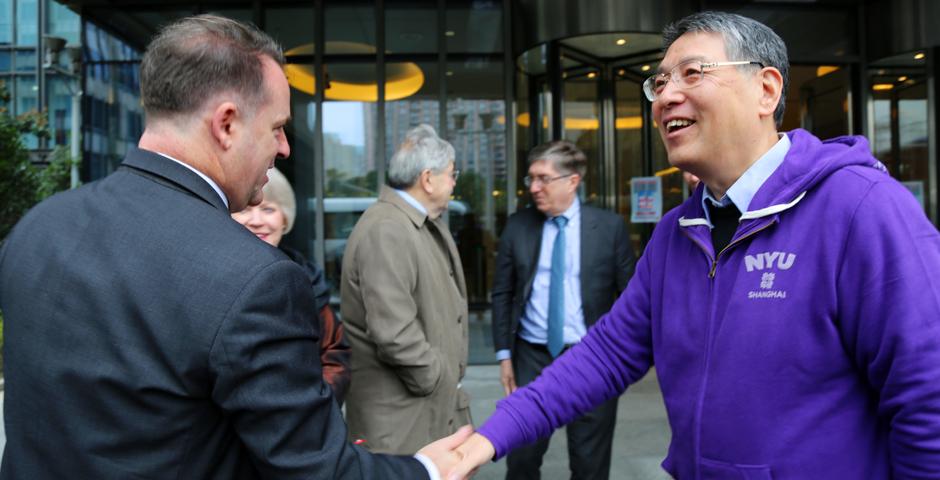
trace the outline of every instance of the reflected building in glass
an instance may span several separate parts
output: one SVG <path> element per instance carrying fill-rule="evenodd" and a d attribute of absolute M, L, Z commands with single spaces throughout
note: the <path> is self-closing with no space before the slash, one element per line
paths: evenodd
<path fill-rule="evenodd" d="M 940 3 L 911 0 L 818 0 L 814 2 L 783 2 L 703 0 L 360 0 L 185 2 L 139 0 L 119 9 L 99 0 L 70 0 L 67 8 L 51 0 L 0 0 L 0 74 L 14 93 L 14 111 L 48 108 L 54 131 L 51 145 L 69 142 L 69 78 L 43 66 L 38 47 L 44 35 L 57 35 L 82 46 L 81 64 L 83 181 L 91 181 L 110 173 L 141 132 L 143 122 L 137 96 L 139 55 L 158 26 L 181 16 L 209 12 L 254 22 L 281 42 L 287 52 L 293 119 L 287 130 L 293 156 L 278 164 L 292 182 L 299 198 L 296 226 L 285 242 L 322 264 L 332 285 L 339 285 L 344 244 L 358 217 L 375 199 L 386 177 L 386 164 L 409 128 L 427 122 L 454 145 L 460 174 L 447 217 L 462 257 L 470 299 L 473 362 L 494 362 L 489 331 L 489 304 L 495 245 L 508 216 L 530 201 L 521 179 L 526 173 L 526 152 L 539 143 L 562 138 L 577 143 L 590 157 L 589 171 L 580 194 L 583 200 L 620 213 L 628 223 L 632 214 L 630 180 L 637 177 L 661 177 L 664 209 L 678 205 L 688 194 L 678 171 L 669 165 L 641 85 L 662 60 L 660 33 L 664 25 L 697 10 L 727 10 L 754 18 L 774 28 L 788 44 L 792 66 L 783 131 L 802 127 L 823 138 L 849 134 L 866 134 L 877 157 L 916 194 L 935 225 L 938 219 L 938 79 L 940 75 Z M 641 254 L 655 224 L 630 224 L 632 246 Z M 33 148 L 49 148 L 30 138 Z"/>

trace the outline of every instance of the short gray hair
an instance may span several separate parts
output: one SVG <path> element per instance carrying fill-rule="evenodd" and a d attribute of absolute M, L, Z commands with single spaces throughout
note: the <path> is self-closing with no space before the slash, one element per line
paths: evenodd
<path fill-rule="evenodd" d="M 559 173 L 564 175 L 576 173 L 583 178 L 585 177 L 587 168 L 587 156 L 573 143 L 566 140 L 560 140 L 541 144 L 530 151 L 528 157 L 528 165 L 539 161 L 548 160 Z"/>
<path fill-rule="evenodd" d="M 777 127 L 781 126 L 785 109 L 786 94 L 789 84 L 789 61 L 785 43 L 771 28 L 755 20 L 733 13 L 708 11 L 693 14 L 666 26 L 663 32 L 665 52 L 680 37 L 686 33 L 719 33 L 724 41 L 726 55 L 730 61 L 757 61 L 768 67 L 774 67 L 781 72 L 783 80 L 783 89 L 774 116 Z"/>
<path fill-rule="evenodd" d="M 445 170 L 451 162 L 455 160 L 455 151 L 452 145 L 438 136 L 433 128 L 426 124 L 420 124 L 407 132 L 402 143 L 389 162 L 387 178 L 390 186 L 397 189 L 404 189 L 413 186 L 423 170 L 428 169 L 435 173 L 439 173 Z"/>
<path fill-rule="evenodd" d="M 276 204 L 281 210 L 285 218 L 285 229 L 284 234 L 289 233 L 293 226 L 296 215 L 296 201 L 294 192 L 287 178 L 276 168 L 272 168 L 267 171 L 268 182 L 262 187 L 263 197 L 264 201 Z"/>
<path fill-rule="evenodd" d="M 262 57 L 266 56 L 283 65 L 285 61 L 281 48 L 273 39 L 253 25 L 214 15 L 205 14 L 181 19 L 164 27 L 149 45 L 142 59 L 140 70 L 141 100 L 145 113 L 149 116 L 169 116 L 192 113 L 202 107 L 205 101 L 220 92 L 232 91 L 246 100 L 246 108 L 253 109 L 265 100 Z"/>

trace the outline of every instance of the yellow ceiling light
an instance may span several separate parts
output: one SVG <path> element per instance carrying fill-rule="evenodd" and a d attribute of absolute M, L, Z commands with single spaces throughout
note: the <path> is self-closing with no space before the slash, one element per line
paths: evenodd
<path fill-rule="evenodd" d="M 616 40 L 616 44 L 620 46 L 624 45 L 627 43 L 626 39 L 622 38 Z"/>
<path fill-rule="evenodd" d="M 651 68 L 651 66 L 649 65 L 644 65 L 641 67 L 641 71 L 646 72 L 650 70 Z"/>
<path fill-rule="evenodd" d="M 642 116 L 631 116 L 629 117 L 620 117 L 616 118 L 615 123 L 615 128 L 618 130 L 633 130 L 642 128 Z"/>
<path fill-rule="evenodd" d="M 818 67 L 816 73 L 817 77 L 821 77 L 833 72 L 838 71 L 840 67 L 836 66 L 823 65 Z"/>
<path fill-rule="evenodd" d="M 894 88 L 894 84 L 879 83 L 881 84 L 876 84 L 872 85 L 872 90 L 877 91 L 885 91 L 890 90 Z"/>
<path fill-rule="evenodd" d="M 908 78 L 907 76 L 902 76 L 897 79 L 898 82 L 904 82 L 909 79 Z"/>
<path fill-rule="evenodd" d="M 596 77 L 596 73 L 595 72 L 591 72 L 589 73 L 588 73 L 587 77 L 592 79 Z"/>
<path fill-rule="evenodd" d="M 349 64 L 333 64 L 325 67 L 327 71 L 328 85 L 325 91 L 325 98 L 329 100 L 338 100 L 372 102 L 378 101 L 378 93 L 374 64 L 363 65 Z M 415 63 L 409 62 L 386 63 L 385 99 L 390 101 L 409 97 L 420 90 L 425 80 L 423 72 Z M 285 67 L 285 72 L 290 85 L 294 88 L 313 96 L 316 92 L 313 65 L 288 63 Z M 375 47 L 357 42 L 328 41 L 326 45 L 326 54 L 375 54 Z M 310 56 L 314 54 L 314 44 L 304 44 L 286 51 L 285 55 L 289 61 L 291 56 Z"/>
<path fill-rule="evenodd" d="M 567 130 L 597 130 L 599 127 L 599 120 L 595 118 L 587 118 L 569 117 L 564 119 L 564 128 Z M 631 116 L 629 117 L 618 117 L 615 121 L 615 128 L 619 130 L 629 130 L 642 128 L 642 117 L 638 116 Z M 531 122 L 529 113 L 525 112 L 518 115 L 516 119 L 517 123 L 520 127 L 529 127 Z M 547 129 L 549 120 L 547 116 L 542 116 L 542 126 Z"/>
<path fill-rule="evenodd" d="M 661 177 L 677 173 L 681 172 L 680 171 L 677 167 L 671 167 L 655 172 L 654 175 L 658 177 Z"/>
<path fill-rule="evenodd" d="M 921 60 L 925 58 L 925 54 L 923 52 L 919 52 L 914 55 L 914 59 L 917 60 Z"/>

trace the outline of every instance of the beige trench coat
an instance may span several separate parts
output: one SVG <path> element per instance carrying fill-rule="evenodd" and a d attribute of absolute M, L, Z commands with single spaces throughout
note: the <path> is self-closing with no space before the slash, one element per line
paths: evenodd
<path fill-rule="evenodd" d="M 364 439 L 368 448 L 376 453 L 413 454 L 427 443 L 450 434 L 470 421 L 468 396 L 457 387 L 465 372 L 468 353 L 468 311 L 465 282 L 459 255 L 450 232 L 441 218 L 433 221 L 410 205 L 391 189 L 385 186 L 377 202 L 365 211 L 348 239 L 343 261 L 341 292 L 341 309 L 345 331 L 352 350 L 352 383 L 346 399 L 347 419 L 351 440 Z"/>

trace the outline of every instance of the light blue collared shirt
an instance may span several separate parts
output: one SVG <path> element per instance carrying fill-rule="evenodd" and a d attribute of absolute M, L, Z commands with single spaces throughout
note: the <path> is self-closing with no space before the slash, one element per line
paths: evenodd
<path fill-rule="evenodd" d="M 226 196 L 215 182 L 206 175 L 192 166 L 164 153 L 154 152 L 183 166 L 195 173 L 209 184 L 212 188 L 220 197 L 227 208 L 230 207 Z"/>
<path fill-rule="evenodd" d="M 709 210 L 706 206 L 706 200 L 716 206 L 723 207 L 733 203 L 742 214 L 747 212 L 752 199 L 760 188 L 782 163 L 791 146 L 791 142 L 786 134 L 780 134 L 780 140 L 744 172 L 727 191 L 724 197 L 720 200 L 716 200 L 705 185 L 702 200 L 702 205 L 705 217 L 711 227 Z"/>
<path fill-rule="evenodd" d="M 428 215 L 428 211 L 421 203 L 408 193 L 406 191 L 397 189 L 393 189 L 397 194 L 409 204 L 415 208 L 424 215 Z"/>
<path fill-rule="evenodd" d="M 580 202 L 576 196 L 572 204 L 562 215 L 569 220 L 565 228 L 565 275 L 564 279 L 565 309 L 564 343 L 569 344 L 578 343 L 585 334 L 587 329 L 584 320 L 581 292 L 580 272 L 581 252 L 580 244 L 581 236 L 581 215 Z M 551 264 L 554 242 L 559 230 L 551 218 L 546 218 L 543 225 L 540 252 L 536 271 L 533 281 L 531 294 L 521 319 L 519 335 L 523 340 L 537 344 L 547 344 L 548 309 L 551 275 Z M 496 353 L 498 361 L 511 358 L 510 350 L 501 350 Z"/>

